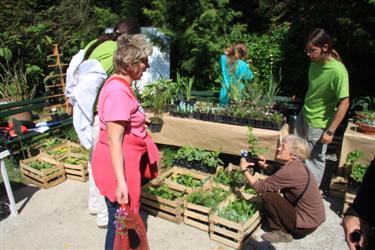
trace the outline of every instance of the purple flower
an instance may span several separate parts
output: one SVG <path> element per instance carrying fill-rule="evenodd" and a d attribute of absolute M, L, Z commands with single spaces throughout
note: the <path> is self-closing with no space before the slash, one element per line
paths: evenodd
<path fill-rule="evenodd" d="M 128 215 L 128 213 L 125 208 L 120 208 L 122 207 L 118 208 L 115 215 L 115 219 L 114 224 L 115 222 L 116 231 L 120 234 L 124 234 L 126 233 L 125 228 L 126 230 L 126 220 L 125 220 Z"/>

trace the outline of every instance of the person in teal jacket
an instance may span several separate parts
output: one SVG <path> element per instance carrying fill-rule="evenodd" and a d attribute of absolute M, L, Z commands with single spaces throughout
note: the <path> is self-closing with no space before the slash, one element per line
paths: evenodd
<path fill-rule="evenodd" d="M 248 81 L 253 79 L 253 74 L 248 65 L 244 60 L 248 55 L 246 44 L 242 42 L 238 42 L 231 47 L 225 50 L 225 52 L 220 58 L 220 65 L 223 79 L 222 84 L 220 91 L 219 103 L 224 106 L 229 103 L 229 97 L 230 89 L 233 84 L 240 84 L 239 90 L 241 90 L 245 87 L 244 85 L 244 81 Z"/>

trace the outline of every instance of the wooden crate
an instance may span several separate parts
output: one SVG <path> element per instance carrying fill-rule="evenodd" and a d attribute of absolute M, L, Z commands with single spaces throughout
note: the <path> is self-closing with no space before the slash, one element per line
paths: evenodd
<path fill-rule="evenodd" d="M 209 224 L 210 238 L 221 243 L 236 249 L 240 249 L 244 241 L 254 233 L 258 228 L 260 224 L 260 214 L 258 210 L 254 215 L 245 222 L 237 223 L 218 216 L 218 214 L 214 213 L 209 216 Z M 232 195 L 225 204 L 224 202 L 220 207 L 227 205 L 236 198 Z"/>
<path fill-rule="evenodd" d="M 189 175 L 196 179 L 200 181 L 204 181 L 202 187 L 210 184 L 208 184 L 212 176 L 202 173 L 198 171 L 192 171 L 189 169 L 177 167 L 173 167 L 170 171 L 165 172 L 163 176 L 163 178 L 164 182 L 168 184 L 172 184 L 180 187 L 181 190 L 185 190 L 189 193 L 193 192 L 193 188 L 185 186 L 181 184 L 175 182 L 171 179 L 177 176 L 184 175 Z M 200 188 L 202 188 L 201 187 L 197 187 Z"/>
<path fill-rule="evenodd" d="M 66 141 L 56 146 L 41 148 L 41 153 L 47 154 L 49 156 L 56 159 L 60 158 L 63 155 L 69 153 L 73 153 L 77 154 L 88 155 L 89 152 L 83 147 L 79 144 L 74 142 L 68 141 Z M 66 149 L 62 152 L 57 152 L 59 151 L 63 150 L 61 149 Z"/>
<path fill-rule="evenodd" d="M 360 186 L 359 184 L 350 184 L 352 185 L 348 185 L 346 192 L 345 191 L 344 202 L 343 207 L 342 214 L 344 214 L 352 203 L 353 203 Z"/>
<path fill-rule="evenodd" d="M 147 212 L 152 215 L 180 224 L 183 220 L 184 206 L 184 196 L 175 200 L 170 200 L 151 194 L 146 191 L 147 189 L 153 183 L 148 183 L 142 187 L 141 196 L 141 209 Z M 165 184 L 170 188 L 175 191 L 182 193 L 186 196 L 186 188 L 182 188 L 178 185 L 174 185 L 174 183 Z"/>
<path fill-rule="evenodd" d="M 35 143 L 29 147 L 28 146 L 27 153 L 29 158 L 38 155 L 40 153 L 45 152 L 45 148 L 48 147 L 46 141 L 42 142 Z M 60 143 L 59 144 L 55 146 L 58 146 L 62 144 L 67 142 L 67 140 L 66 139 L 58 138 L 54 137 L 56 138 L 52 138 Z"/>
<path fill-rule="evenodd" d="M 345 194 L 345 193 L 347 190 L 348 180 L 345 178 L 340 176 L 336 176 L 331 179 L 330 188 L 330 193 L 329 191 L 330 196 L 340 198 L 344 198 Z"/>
<path fill-rule="evenodd" d="M 204 205 L 199 205 L 189 202 L 185 199 L 184 223 L 186 224 L 197 228 L 207 232 L 209 231 L 209 214 L 211 213 L 212 209 L 208 207 L 202 206 Z M 210 179 L 209 185 L 199 190 L 198 191 L 202 190 L 208 192 L 210 192 L 214 187 L 219 188 L 226 191 L 230 191 L 230 187 L 226 186 L 216 183 L 211 180 Z"/>
<path fill-rule="evenodd" d="M 346 212 L 349 207 L 353 202 L 356 196 L 356 194 L 351 194 L 353 193 L 346 192 L 344 198 L 344 202 L 342 214 L 344 214 Z"/>
<path fill-rule="evenodd" d="M 67 153 L 58 157 L 58 159 L 63 165 L 65 170 L 66 176 L 69 179 L 85 182 L 88 180 L 88 164 L 87 159 L 86 161 L 87 156 L 82 154 L 76 153 Z M 63 161 L 68 158 L 71 157 L 85 160 L 85 162 L 77 164 L 74 164 L 66 163 Z"/>
<path fill-rule="evenodd" d="M 41 188 L 47 189 L 61 183 L 66 180 L 65 173 L 63 165 L 59 162 L 49 157 L 42 155 L 39 155 L 20 161 L 21 171 L 23 177 L 26 182 L 33 184 Z M 36 161 L 41 162 L 47 162 L 53 164 L 53 167 L 47 169 L 43 169 L 39 170 L 32 167 L 31 168 L 29 164 Z"/>
<path fill-rule="evenodd" d="M 245 192 L 246 188 L 250 187 L 249 183 L 243 186 L 243 187 L 235 189 L 235 193 L 240 197 L 246 200 L 260 203 L 261 202 L 261 198 L 260 194 L 252 194 Z M 267 176 L 256 172 L 253 176 L 258 180 L 263 180 L 267 178 Z"/>

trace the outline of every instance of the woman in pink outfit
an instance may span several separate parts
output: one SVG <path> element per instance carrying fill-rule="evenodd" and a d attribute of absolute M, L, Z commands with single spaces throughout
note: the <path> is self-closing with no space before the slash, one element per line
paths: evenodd
<path fill-rule="evenodd" d="M 142 156 L 147 153 L 150 164 L 159 161 L 159 154 L 156 146 L 146 131 L 145 123 L 146 119 L 145 114 L 138 101 L 131 87 L 133 80 L 139 80 L 148 67 L 148 57 L 152 52 L 152 46 L 144 39 L 142 35 L 135 35 L 131 36 L 123 35 L 117 41 L 117 50 L 114 56 L 114 64 L 115 74 L 110 77 L 104 84 L 99 96 L 98 103 L 98 111 L 100 122 L 100 131 L 99 140 L 96 145 L 93 154 L 93 162 L 92 166 L 93 176 L 96 183 L 101 194 L 105 196 L 109 218 L 106 238 L 105 249 L 113 249 L 114 240 L 116 231 L 115 224 L 115 214 L 120 204 L 127 203 L 133 212 L 138 213 L 140 205 L 141 179 L 140 164 Z"/>

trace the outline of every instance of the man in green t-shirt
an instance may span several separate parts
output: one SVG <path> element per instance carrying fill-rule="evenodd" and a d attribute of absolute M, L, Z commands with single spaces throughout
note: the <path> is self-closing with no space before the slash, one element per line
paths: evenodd
<path fill-rule="evenodd" d="M 316 29 L 309 35 L 305 51 L 311 61 L 308 73 L 309 84 L 303 107 L 297 118 L 295 130 L 296 134 L 306 139 L 311 147 L 311 153 L 310 158 L 306 161 L 306 165 L 310 168 L 316 179 L 319 186 L 322 180 L 325 169 L 325 154 L 327 149 L 327 145 L 332 142 L 335 131 L 343 119 L 349 107 L 349 86 L 348 73 L 345 67 L 342 63 L 338 54 L 332 47 L 331 39 L 327 32 L 322 29 Z"/>

